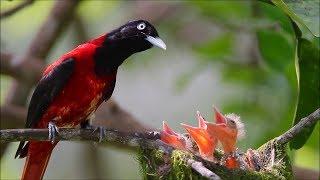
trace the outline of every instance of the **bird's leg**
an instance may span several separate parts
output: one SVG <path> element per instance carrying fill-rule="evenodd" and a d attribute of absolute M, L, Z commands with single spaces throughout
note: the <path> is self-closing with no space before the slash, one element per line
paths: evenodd
<path fill-rule="evenodd" d="M 48 138 L 51 142 L 53 144 L 55 142 L 56 134 L 59 134 L 59 130 L 58 128 L 53 121 L 50 121 L 48 124 L 48 132 L 49 130 Z"/>
<path fill-rule="evenodd" d="M 84 129 L 93 129 L 94 128 L 91 124 L 91 123 L 94 119 L 95 118 L 95 114 L 93 113 L 91 113 L 88 118 L 84 121 L 80 123 L 80 127 Z"/>
<path fill-rule="evenodd" d="M 80 123 L 80 128 L 83 129 L 93 129 L 92 125 L 90 123 L 90 119 L 88 119 Z"/>
<path fill-rule="evenodd" d="M 106 130 L 103 126 L 99 126 L 95 127 L 96 126 L 90 126 L 94 128 L 94 129 L 93 133 L 97 131 L 99 132 L 99 143 L 103 141 L 102 140 L 106 138 Z"/>
<path fill-rule="evenodd" d="M 91 125 L 91 121 L 94 119 L 95 115 L 93 114 L 92 113 L 89 117 L 89 118 L 84 121 L 80 123 L 80 127 L 84 129 L 94 129 L 93 133 L 97 131 L 98 129 L 99 133 L 99 142 L 103 142 L 102 141 L 106 136 L 105 128 L 102 126 L 95 126 Z"/>

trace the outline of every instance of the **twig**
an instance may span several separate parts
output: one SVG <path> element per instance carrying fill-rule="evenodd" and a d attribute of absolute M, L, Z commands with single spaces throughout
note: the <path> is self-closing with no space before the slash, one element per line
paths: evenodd
<path fill-rule="evenodd" d="M 167 145 L 159 140 L 160 137 L 158 132 L 133 133 L 121 132 L 116 130 L 106 129 L 104 130 L 105 138 L 100 142 L 113 143 L 117 143 L 126 145 L 132 147 L 141 147 L 152 149 L 160 149 L 168 153 L 172 152 L 173 148 Z M 22 141 L 36 140 L 41 141 L 48 141 L 48 129 L 7 129 L 5 130 L 0 130 L 0 142 L 3 143 Z M 84 129 L 64 128 L 60 128 L 56 138 L 57 141 L 92 141 L 99 142 L 100 135 L 98 131 L 94 129 Z"/>
<path fill-rule="evenodd" d="M 301 119 L 299 123 L 294 126 L 283 134 L 276 138 L 277 143 L 278 143 L 281 145 L 283 145 L 289 142 L 298 134 L 305 128 L 310 126 L 317 122 L 320 118 L 320 108 L 317 109 L 317 110 L 312 113 L 308 116 L 304 118 Z"/>
<path fill-rule="evenodd" d="M 0 19 L 2 19 L 10 16 L 22 9 L 30 5 L 35 1 L 33 0 L 26 0 L 16 6 L 1 13 L 0 15 Z"/>
<path fill-rule="evenodd" d="M 45 60 L 49 52 L 54 44 L 72 19 L 76 8 L 80 1 L 78 0 L 70 0 L 66 1 L 56 1 L 47 19 L 42 25 L 31 43 L 26 55 L 31 56 L 33 56 L 37 58 Z"/>
<path fill-rule="evenodd" d="M 194 170 L 200 174 L 201 174 L 201 176 L 208 178 L 210 180 L 220 180 L 221 178 L 210 170 L 205 167 L 202 162 L 196 161 L 192 159 L 188 159 L 187 162 L 188 165 Z"/>

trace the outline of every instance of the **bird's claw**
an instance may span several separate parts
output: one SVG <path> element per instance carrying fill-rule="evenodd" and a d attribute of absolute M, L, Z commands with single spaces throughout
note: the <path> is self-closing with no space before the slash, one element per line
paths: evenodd
<path fill-rule="evenodd" d="M 97 142 L 101 143 L 104 138 L 105 140 L 106 136 L 106 129 L 105 128 L 101 126 L 97 126 L 97 128 L 96 126 L 93 132 L 94 133 L 97 131 L 99 131 L 99 141 Z"/>
<path fill-rule="evenodd" d="M 91 133 L 96 133 L 94 132 L 99 131 L 99 143 L 103 141 L 102 140 L 106 137 L 106 131 L 104 127 L 100 126 L 94 126 L 90 124 L 90 121 L 86 121 L 82 123 L 81 122 L 80 127 L 83 129 L 93 129 L 93 132 Z"/>
<path fill-rule="evenodd" d="M 57 126 L 56 126 L 54 122 L 49 122 L 48 127 L 49 135 L 48 133 L 48 138 L 51 142 L 52 144 L 54 143 L 56 138 L 56 134 L 59 134 L 59 130 Z"/>

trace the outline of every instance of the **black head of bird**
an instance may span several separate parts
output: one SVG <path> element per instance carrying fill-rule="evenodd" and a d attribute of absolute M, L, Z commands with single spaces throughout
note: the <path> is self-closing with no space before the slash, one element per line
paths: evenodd
<path fill-rule="evenodd" d="M 105 43 L 109 45 L 110 45 L 110 43 L 125 51 L 132 53 L 140 52 L 148 49 L 154 46 L 156 46 L 165 50 L 166 49 L 166 45 L 159 37 L 157 30 L 148 21 L 142 20 L 137 20 L 133 21 L 130 21 L 127 23 L 109 33 L 106 39 Z"/>
<path fill-rule="evenodd" d="M 100 46 L 96 51 L 94 58 L 96 62 L 96 67 L 95 67 L 97 74 L 104 74 L 108 73 L 113 72 L 121 65 L 123 61 L 133 54 L 139 52 L 149 49 L 154 46 L 160 47 L 165 50 L 166 49 L 166 45 L 159 37 L 157 30 L 148 22 L 144 20 L 136 20 L 134 21 L 130 21 L 108 33 L 105 35 L 91 41 L 91 43 L 98 44 Z"/>

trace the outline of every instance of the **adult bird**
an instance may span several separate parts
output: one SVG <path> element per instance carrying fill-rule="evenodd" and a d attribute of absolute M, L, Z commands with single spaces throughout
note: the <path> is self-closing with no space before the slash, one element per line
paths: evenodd
<path fill-rule="evenodd" d="M 44 174 L 53 149 L 57 143 L 54 139 L 54 134 L 58 131 L 58 127 L 74 127 L 80 124 L 86 124 L 90 115 L 95 112 L 98 107 L 103 101 L 107 101 L 111 96 L 115 87 L 117 70 L 124 60 L 135 53 L 147 50 L 154 46 L 166 49 L 165 43 L 160 39 L 156 30 L 150 23 L 144 20 L 131 21 L 112 31 L 97 38 L 87 42 L 66 53 L 46 68 L 41 79 L 36 86 L 30 101 L 25 127 L 28 128 L 49 128 L 49 139 L 53 141 L 38 141 L 20 142 L 15 157 L 23 158 L 26 157 L 26 160 L 21 180 L 35 180 L 42 179 Z"/>

